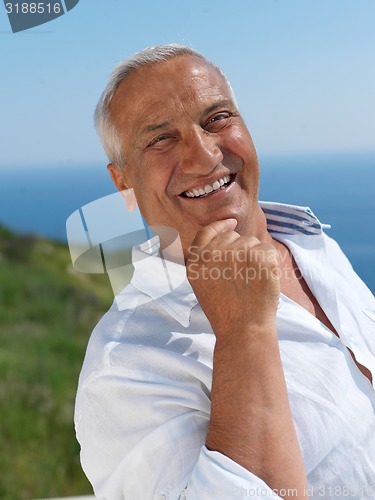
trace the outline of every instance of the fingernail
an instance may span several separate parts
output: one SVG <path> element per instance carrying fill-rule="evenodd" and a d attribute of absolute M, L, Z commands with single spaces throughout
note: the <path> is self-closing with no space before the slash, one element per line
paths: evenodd
<path fill-rule="evenodd" d="M 234 218 L 229 218 L 225 220 L 230 221 L 234 228 L 235 227 L 236 227 L 238 223 L 238 221 Z"/>

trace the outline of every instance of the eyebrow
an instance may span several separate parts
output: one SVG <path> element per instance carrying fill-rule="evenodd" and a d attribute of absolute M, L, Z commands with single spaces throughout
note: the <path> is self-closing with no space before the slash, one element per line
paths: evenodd
<path fill-rule="evenodd" d="M 213 104 L 204 110 L 204 114 L 208 114 L 217 109 L 223 107 L 227 107 L 236 108 L 236 106 L 234 102 L 232 100 L 228 99 L 223 99 Z"/>
<path fill-rule="evenodd" d="M 204 110 L 203 115 L 209 114 L 213 111 L 222 107 L 232 107 L 230 108 L 236 107 L 235 103 L 230 99 L 225 99 L 214 103 Z M 147 125 L 141 130 L 140 135 L 146 135 L 150 133 L 170 126 L 172 122 L 168 120 L 160 123 L 152 124 Z"/>
<path fill-rule="evenodd" d="M 170 125 L 172 123 L 169 121 L 164 121 L 164 122 L 156 124 L 151 124 L 144 127 L 141 131 L 141 135 L 144 135 L 155 131 L 166 127 Z"/>

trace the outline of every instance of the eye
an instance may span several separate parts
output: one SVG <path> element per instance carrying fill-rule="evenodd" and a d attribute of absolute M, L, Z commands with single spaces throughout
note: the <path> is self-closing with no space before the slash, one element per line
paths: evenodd
<path fill-rule="evenodd" d="M 219 112 L 209 118 L 204 128 L 210 132 L 216 132 L 221 130 L 228 122 L 232 115 L 228 112 Z"/>
<path fill-rule="evenodd" d="M 226 112 L 227 113 L 219 113 L 211 118 L 209 121 L 209 123 L 211 123 L 220 120 L 228 118 L 230 115 L 230 114 Z"/>
<path fill-rule="evenodd" d="M 151 141 L 147 146 L 147 147 L 151 147 L 155 145 L 157 145 L 166 141 L 171 138 L 171 136 L 164 134 L 162 135 L 160 135 L 151 140 Z"/>

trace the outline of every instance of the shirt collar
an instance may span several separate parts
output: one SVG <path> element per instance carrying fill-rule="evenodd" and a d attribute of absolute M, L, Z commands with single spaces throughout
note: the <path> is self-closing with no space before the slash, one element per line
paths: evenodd
<path fill-rule="evenodd" d="M 157 236 L 144 243 L 133 247 L 132 259 L 135 270 L 131 283 L 134 287 L 154 300 L 169 314 L 183 326 L 188 327 L 192 309 L 198 302 L 191 286 L 187 279 L 185 266 L 162 258 L 159 253 L 159 241 Z M 305 207 L 271 202 L 260 202 L 261 207 L 266 216 L 268 232 L 288 235 L 299 234 L 307 237 L 321 234 L 323 228 L 331 227 L 320 222 L 309 207 Z"/>
<path fill-rule="evenodd" d="M 140 291 L 151 297 L 155 301 L 167 312 L 184 326 L 189 326 L 191 312 L 193 308 L 198 302 L 187 278 L 185 265 L 170 261 L 161 257 L 159 251 L 159 238 L 155 236 L 143 244 L 133 247 L 132 259 L 135 270 L 131 282 L 132 285 Z M 183 255 L 181 247 L 181 256 Z"/>
<path fill-rule="evenodd" d="M 289 235 L 296 234 L 302 234 L 309 236 L 318 235 L 322 233 L 322 229 L 331 227 L 327 224 L 322 224 L 309 207 L 307 207 L 271 202 L 260 202 L 261 207 L 266 216 L 267 222 L 267 228 L 270 233 L 280 233 Z"/>

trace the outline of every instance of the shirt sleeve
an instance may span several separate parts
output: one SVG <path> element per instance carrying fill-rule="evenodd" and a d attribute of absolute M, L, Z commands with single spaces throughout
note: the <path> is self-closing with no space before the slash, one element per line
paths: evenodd
<path fill-rule="evenodd" d="M 81 445 L 81 465 L 93 486 L 96 497 L 114 500 L 124 499 L 161 500 L 203 500 L 270 497 L 279 498 L 262 480 L 224 455 L 207 449 L 205 443 L 210 410 L 209 393 L 200 380 L 191 376 L 188 366 L 194 366 L 195 361 L 188 359 L 183 361 L 172 354 L 162 352 L 142 346 L 127 346 L 127 355 L 131 358 L 143 356 L 144 365 L 156 363 L 169 368 L 161 374 L 151 369 L 129 369 L 113 364 L 105 370 L 92 374 L 81 384 L 77 395 L 75 418 L 77 438 Z"/>
<path fill-rule="evenodd" d="M 275 490 L 271 490 L 266 483 L 227 457 L 220 453 L 208 450 L 205 446 L 203 446 L 197 463 L 192 472 L 186 492 L 186 499 L 189 500 L 226 498 L 227 499 L 248 498 L 257 499 L 270 497 L 276 499 L 280 498 Z"/>

